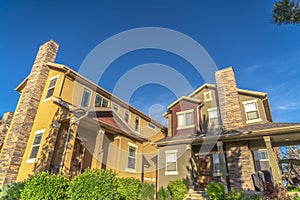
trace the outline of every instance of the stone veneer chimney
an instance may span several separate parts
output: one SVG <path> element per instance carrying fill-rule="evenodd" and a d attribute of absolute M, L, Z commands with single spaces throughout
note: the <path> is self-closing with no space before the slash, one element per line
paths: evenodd
<path fill-rule="evenodd" d="M 54 62 L 56 57 L 59 46 L 56 42 L 50 40 L 44 44 L 40 46 L 40 47 L 35 60 L 31 71 L 28 77 L 26 85 L 23 90 L 20 98 L 19 103 L 16 109 L 10 129 L 8 133 L 6 142 L 3 146 L 0 156 L 0 186 L 7 183 L 15 182 L 17 177 L 19 168 L 22 161 L 25 150 L 32 128 L 37 110 L 39 105 L 49 72 L 49 69 L 46 65 L 47 62 Z"/>
<path fill-rule="evenodd" d="M 4 141 L 5 137 L 12 120 L 13 114 L 12 112 L 8 112 L 4 113 L 2 118 L 0 122 L 0 150 L 1 152 L 2 145 Z"/>
<path fill-rule="evenodd" d="M 223 69 L 216 72 L 215 74 L 217 90 L 218 98 L 223 126 L 225 130 L 233 130 L 240 127 L 244 125 L 243 121 L 241 107 L 239 100 L 239 96 L 237 90 L 236 81 L 233 68 L 232 67 L 228 67 L 228 68 Z"/>

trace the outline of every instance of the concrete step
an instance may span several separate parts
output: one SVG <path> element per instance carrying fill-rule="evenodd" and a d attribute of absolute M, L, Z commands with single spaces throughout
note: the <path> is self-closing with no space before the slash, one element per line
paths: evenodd
<path fill-rule="evenodd" d="M 189 194 L 186 194 L 184 200 L 209 200 L 209 198 L 205 191 L 195 191 L 191 190 L 187 193 Z"/>

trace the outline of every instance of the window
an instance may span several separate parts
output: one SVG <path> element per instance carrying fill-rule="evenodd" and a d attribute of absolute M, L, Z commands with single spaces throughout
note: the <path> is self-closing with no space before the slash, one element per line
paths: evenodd
<path fill-rule="evenodd" d="M 209 110 L 208 108 L 209 123 L 211 127 L 214 127 L 220 125 L 220 121 L 219 114 L 217 108 L 210 108 Z"/>
<path fill-rule="evenodd" d="M 256 100 L 249 101 L 243 102 L 245 110 L 247 121 L 251 121 L 250 122 L 253 120 L 256 121 L 260 119 L 259 115 L 258 108 Z"/>
<path fill-rule="evenodd" d="M 37 157 L 41 142 L 43 135 L 43 134 L 45 131 L 45 129 L 43 129 L 41 130 L 35 131 L 34 136 L 34 137 L 31 149 L 29 156 L 29 160 L 28 158 L 27 163 L 35 162 L 35 161 Z"/>
<path fill-rule="evenodd" d="M 91 91 L 85 88 L 83 92 L 82 100 L 81 105 L 81 106 L 86 107 L 90 106 L 89 105 L 90 98 L 91 94 Z"/>
<path fill-rule="evenodd" d="M 96 95 L 95 102 L 95 107 L 108 107 L 108 100 L 99 95 Z"/>
<path fill-rule="evenodd" d="M 166 156 L 166 168 L 165 175 L 178 175 L 177 166 L 177 150 L 167 150 L 166 152 L 165 150 Z"/>
<path fill-rule="evenodd" d="M 194 123 L 193 110 L 189 110 L 187 111 L 179 112 L 177 113 L 178 123 L 178 127 L 179 129 L 183 128 L 187 128 L 194 127 Z"/>
<path fill-rule="evenodd" d="M 148 123 L 148 127 L 154 130 L 156 130 L 156 126 L 152 123 Z"/>
<path fill-rule="evenodd" d="M 59 75 L 58 75 L 56 76 L 55 76 L 51 78 L 50 79 L 47 91 L 45 98 L 45 99 L 49 99 L 54 93 L 55 88 Z"/>
<path fill-rule="evenodd" d="M 213 163 L 213 173 L 215 174 L 219 174 L 221 172 L 220 167 L 220 159 L 219 154 L 214 154 L 212 155 Z"/>
<path fill-rule="evenodd" d="M 119 109 L 119 106 L 116 104 L 113 104 L 113 108 L 117 113 Z"/>
<path fill-rule="evenodd" d="M 128 124 L 129 122 L 130 116 L 130 112 L 129 111 L 125 111 L 124 121 L 125 120 Z"/>
<path fill-rule="evenodd" d="M 269 161 L 267 150 L 255 150 L 257 151 L 253 151 L 254 158 L 255 164 L 255 170 L 257 171 L 266 170 L 270 170 Z"/>
<path fill-rule="evenodd" d="M 127 170 L 136 170 L 136 160 L 137 150 L 137 146 L 129 146 L 128 155 L 128 161 Z"/>
<path fill-rule="evenodd" d="M 139 116 L 136 116 L 135 123 L 135 131 L 139 131 L 140 127 L 140 120 Z"/>
<path fill-rule="evenodd" d="M 211 91 L 206 92 L 202 93 L 204 94 L 204 101 L 211 101 L 212 100 Z"/>

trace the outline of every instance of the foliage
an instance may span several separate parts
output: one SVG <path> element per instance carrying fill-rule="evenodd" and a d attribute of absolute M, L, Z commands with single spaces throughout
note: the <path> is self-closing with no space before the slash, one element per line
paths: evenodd
<path fill-rule="evenodd" d="M 171 198 L 170 192 L 166 189 L 162 187 L 161 187 L 157 193 L 157 199 L 160 200 L 170 200 Z"/>
<path fill-rule="evenodd" d="M 172 197 L 172 198 L 177 199 L 183 199 L 184 195 L 185 196 L 187 189 L 187 187 L 184 181 L 180 180 L 176 180 L 174 181 L 170 181 L 168 185 L 168 190 L 169 190 Z"/>
<path fill-rule="evenodd" d="M 210 183 L 208 184 L 206 189 L 210 199 L 213 200 L 224 200 L 225 198 L 225 189 L 223 185 L 224 184 L 218 183 Z"/>
<path fill-rule="evenodd" d="M 287 191 L 296 192 L 300 192 L 300 186 L 294 187 L 289 185 L 287 189 L 289 190 Z"/>
<path fill-rule="evenodd" d="M 70 200 L 71 199 L 106 199 L 108 200 L 113 199 L 117 199 L 118 197 L 117 189 L 118 187 L 118 180 L 115 173 L 114 173 L 110 170 L 94 169 L 92 170 L 87 170 L 83 173 L 73 178 L 71 182 L 69 193 Z"/>
<path fill-rule="evenodd" d="M 7 184 L 3 185 L 2 190 L 0 194 L 0 200 L 16 200 L 20 199 L 20 195 L 25 183 L 21 182 L 19 182 L 15 183 Z"/>
<path fill-rule="evenodd" d="M 46 172 L 42 172 L 42 173 L 30 177 L 26 182 L 24 188 L 21 193 L 21 198 L 19 199 L 29 200 L 27 199 L 36 200 L 42 199 L 45 200 L 55 200 L 66 199 L 67 197 L 67 192 L 69 185 L 69 181 L 64 175 L 60 175 L 50 174 Z"/>
<path fill-rule="evenodd" d="M 154 200 L 155 191 L 155 187 L 154 184 L 150 184 L 143 182 L 140 185 L 139 198 L 137 199 L 146 200 Z"/>
<path fill-rule="evenodd" d="M 293 0 L 283 0 L 276 2 L 273 7 L 272 14 L 272 15 L 274 23 L 281 25 L 282 24 L 300 24 L 300 6 L 299 1 Z"/>
<path fill-rule="evenodd" d="M 122 200 L 138 199 L 138 197 L 140 186 L 140 181 L 136 179 L 132 178 L 120 178 L 118 181 L 118 186 L 117 190 L 119 195 L 119 199 Z"/>
<path fill-rule="evenodd" d="M 292 196 L 291 199 L 292 200 L 300 200 L 300 195 L 298 194 L 296 194 Z"/>
<path fill-rule="evenodd" d="M 257 195 L 252 195 L 254 196 L 250 196 L 250 200 L 260 200 L 259 196 Z"/>
<path fill-rule="evenodd" d="M 226 197 L 227 200 L 245 200 L 247 199 L 245 195 L 242 191 L 237 190 L 233 190 L 231 191 L 230 191 Z"/>

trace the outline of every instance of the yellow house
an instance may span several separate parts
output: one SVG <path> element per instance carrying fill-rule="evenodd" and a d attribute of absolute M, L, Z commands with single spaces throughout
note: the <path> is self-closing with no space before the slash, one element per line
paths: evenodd
<path fill-rule="evenodd" d="M 16 89 L 21 95 L 9 129 L 6 135 L 0 154 L 0 186 L 6 183 L 25 180 L 31 175 L 43 171 L 50 171 L 54 173 L 62 172 L 71 178 L 88 168 L 112 169 L 121 177 L 134 177 L 149 182 L 155 183 L 157 178 L 156 172 L 157 156 L 157 148 L 153 143 L 165 137 L 167 129 L 162 125 L 141 112 L 79 74 L 65 65 L 55 63 L 55 59 L 58 48 L 58 44 L 51 40 L 41 46 L 31 71 L 27 77 Z"/>

